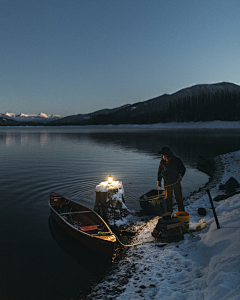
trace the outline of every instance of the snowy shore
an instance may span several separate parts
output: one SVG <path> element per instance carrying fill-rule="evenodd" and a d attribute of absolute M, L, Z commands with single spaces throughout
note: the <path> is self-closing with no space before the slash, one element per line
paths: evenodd
<path fill-rule="evenodd" d="M 235 129 L 240 130 L 240 121 L 226 121 L 214 120 L 216 121 L 196 122 L 184 122 L 180 123 L 176 122 L 165 123 L 143 124 L 125 124 L 115 125 L 111 124 L 105 125 L 68 125 L 54 126 L 50 126 L 45 122 L 44 126 L 40 125 L 32 126 L 1 126 L 4 130 L 7 128 L 13 130 L 17 128 L 38 128 L 42 129 L 46 128 L 59 129 L 72 129 L 73 127 L 81 129 L 112 129 L 116 130 L 131 129 L 135 130 L 138 129 L 152 129 L 163 130 L 174 129 L 178 130 L 187 129 L 185 130 L 192 129 L 212 129 L 210 130 L 219 129 L 230 129 L 234 130 Z"/>
<path fill-rule="evenodd" d="M 106 129 L 164 129 L 177 129 L 175 130 L 182 129 L 240 129 L 240 121 L 225 121 L 215 120 L 217 121 L 199 122 L 186 122 L 180 123 L 176 122 L 166 123 L 144 124 L 129 124 L 111 125 L 113 124 L 105 125 L 94 125 L 78 126 L 79 128 L 92 129 L 101 129 L 99 128 Z M 71 126 L 62 126 L 65 127 L 73 127 Z"/>
<path fill-rule="evenodd" d="M 232 176 L 240 183 L 240 151 L 217 156 L 215 162 L 217 167 L 214 178 L 202 189 L 186 199 L 186 210 L 191 214 L 190 227 L 194 228 L 203 222 L 207 222 L 207 227 L 201 231 L 194 232 L 195 237 L 185 233 L 183 241 L 176 243 L 170 243 L 161 248 L 161 242 L 146 243 L 132 247 L 128 251 L 124 259 L 117 264 L 105 279 L 94 287 L 87 299 L 116 299 L 120 300 L 135 299 L 194 300 L 209 300 L 222 299 L 235 300 L 240 299 L 240 202 L 240 193 L 219 202 L 213 201 L 221 228 L 217 228 L 206 190 L 208 188 L 213 198 L 224 193 L 218 189 L 219 184 L 223 184 Z M 154 240 L 151 234 L 159 217 L 154 217 L 143 226 L 132 243 Z M 204 207 L 207 211 L 207 215 L 203 218 L 197 213 L 198 207 Z"/>

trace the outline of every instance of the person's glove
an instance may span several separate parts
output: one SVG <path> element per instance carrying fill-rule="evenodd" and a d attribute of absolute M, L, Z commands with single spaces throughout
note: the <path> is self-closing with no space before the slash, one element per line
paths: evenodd
<path fill-rule="evenodd" d="M 157 181 L 157 185 L 160 189 L 161 187 L 161 181 Z"/>
<path fill-rule="evenodd" d="M 182 180 L 182 176 L 179 176 L 178 181 L 177 179 L 177 183 L 180 183 Z"/>

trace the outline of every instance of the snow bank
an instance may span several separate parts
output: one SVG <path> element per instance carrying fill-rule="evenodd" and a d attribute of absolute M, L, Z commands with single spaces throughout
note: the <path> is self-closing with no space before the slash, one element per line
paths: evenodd
<path fill-rule="evenodd" d="M 152 128 L 161 128 L 170 129 L 174 128 L 183 129 L 240 129 L 240 121 L 223 121 L 215 120 L 217 121 L 201 122 L 192 122 L 176 123 L 178 122 L 168 123 L 154 124 L 153 123 Z"/>
<path fill-rule="evenodd" d="M 91 125 L 81 126 L 84 128 L 94 128 L 115 129 L 167 129 L 240 129 L 240 121 L 225 121 L 215 120 L 217 121 L 201 122 L 186 122 L 180 123 L 176 122 L 168 123 L 143 124 L 129 124 L 111 125 L 113 124 L 105 125 Z"/>
<path fill-rule="evenodd" d="M 96 186 L 96 192 L 107 192 L 114 189 L 118 189 L 118 193 L 120 194 L 124 194 L 124 190 L 123 187 L 122 182 L 117 181 L 113 181 L 110 183 L 107 181 L 103 182 L 100 183 L 100 184 Z"/>
<path fill-rule="evenodd" d="M 217 176 L 206 188 L 191 196 L 187 200 L 186 210 L 191 214 L 190 222 L 191 226 L 195 226 L 205 221 L 208 227 L 199 232 L 195 232 L 195 238 L 186 233 L 183 241 L 176 243 L 171 243 L 164 246 L 159 242 L 146 243 L 130 248 L 126 256 L 109 275 L 105 278 L 103 282 L 97 285 L 89 296 L 89 299 L 115 299 L 122 300 L 133 299 L 196 300 L 213 300 L 217 299 L 228 300 L 235 300 L 240 299 L 240 203 L 240 195 L 235 195 L 225 200 L 214 203 L 221 228 L 217 229 L 206 190 L 208 187 L 213 198 L 223 192 L 218 190 L 218 185 L 223 184 L 232 176 L 240 182 L 240 151 L 218 156 L 215 160 L 218 167 Z M 156 224 L 158 217 L 149 220 L 132 243 L 154 240 L 151 233 Z M 198 207 L 205 207 L 207 214 L 203 219 L 197 212 Z"/>

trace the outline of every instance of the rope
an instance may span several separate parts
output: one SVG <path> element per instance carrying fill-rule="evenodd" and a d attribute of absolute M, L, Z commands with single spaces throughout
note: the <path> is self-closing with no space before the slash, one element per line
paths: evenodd
<path fill-rule="evenodd" d="M 175 183 L 167 185 L 168 186 L 164 186 L 164 188 L 167 188 L 171 186 L 176 184 L 177 183 L 181 183 L 177 181 Z"/>
<path fill-rule="evenodd" d="M 139 243 L 128 245 L 123 244 L 119 239 L 113 232 L 113 234 L 121 245 L 125 247 L 131 247 L 139 245 L 146 243 L 148 243 L 155 242 L 160 234 L 161 233 L 160 231 L 158 235 L 154 240 L 150 241 L 147 241 Z M 99 235 L 107 235 L 110 233 L 108 232 L 103 232 L 99 231 L 98 234 Z"/>
<path fill-rule="evenodd" d="M 206 228 L 207 227 L 207 223 L 205 221 L 201 223 L 195 228 L 194 232 L 195 231 L 201 231 L 201 230 Z M 195 235 L 181 222 L 182 227 L 189 233 L 190 233 L 192 237 L 195 237 Z M 200 225 L 204 224 L 205 222 L 205 224 L 203 227 Z"/>
<path fill-rule="evenodd" d="M 181 226 L 189 233 L 190 233 L 192 237 L 195 237 L 195 235 L 190 231 L 189 230 L 181 221 Z"/>
<path fill-rule="evenodd" d="M 128 245 L 123 244 L 119 239 L 116 234 L 112 233 L 116 238 L 121 245 L 125 247 L 131 247 L 139 245 L 146 243 L 148 243 L 155 242 L 160 234 L 162 233 L 160 230 L 159 232 L 155 239 L 150 241 L 146 241 L 139 243 Z M 196 231 L 200 231 L 205 228 L 207 227 L 207 225 L 206 223 L 204 227 L 201 227 L 202 223 L 203 224 L 207 222 L 203 222 L 197 226 L 195 230 Z M 181 226 L 194 238 L 195 236 L 181 221 Z M 99 230 L 98 235 L 107 235 L 111 234 L 108 232 L 104 232 L 100 231 Z"/>
<path fill-rule="evenodd" d="M 195 228 L 195 231 L 201 231 L 201 230 L 206 228 L 207 227 L 207 223 L 205 221 L 201 223 Z M 203 227 L 200 225 L 204 224 L 205 222 L 205 224 Z"/>

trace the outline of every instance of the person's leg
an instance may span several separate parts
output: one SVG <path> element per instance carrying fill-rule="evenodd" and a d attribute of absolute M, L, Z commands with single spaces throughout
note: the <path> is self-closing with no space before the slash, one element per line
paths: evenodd
<path fill-rule="evenodd" d="M 164 188 L 166 199 L 167 207 L 167 211 L 169 212 L 173 212 L 172 203 L 173 190 L 172 187 L 167 187 L 169 188 Z"/>
<path fill-rule="evenodd" d="M 178 183 L 173 186 L 175 198 L 177 202 L 179 212 L 180 211 L 185 211 L 184 208 L 182 193 L 182 190 L 181 185 L 182 184 Z"/>

